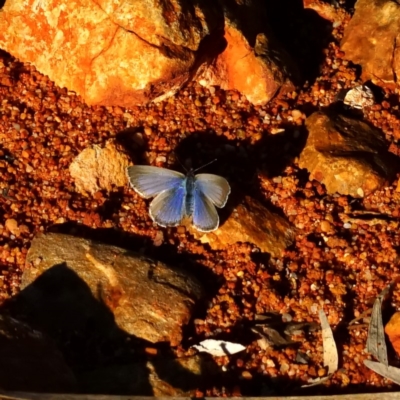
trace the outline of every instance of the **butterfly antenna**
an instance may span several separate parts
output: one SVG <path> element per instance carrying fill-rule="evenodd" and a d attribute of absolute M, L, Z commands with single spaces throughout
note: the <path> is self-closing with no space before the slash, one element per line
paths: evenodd
<path fill-rule="evenodd" d="M 188 173 L 188 171 L 184 164 L 181 161 L 178 156 L 176 152 L 173 152 L 173 153 L 175 156 L 177 160 L 186 173 Z"/>
<path fill-rule="evenodd" d="M 217 158 L 209 162 L 194 170 L 193 172 L 196 172 L 217 161 Z"/>

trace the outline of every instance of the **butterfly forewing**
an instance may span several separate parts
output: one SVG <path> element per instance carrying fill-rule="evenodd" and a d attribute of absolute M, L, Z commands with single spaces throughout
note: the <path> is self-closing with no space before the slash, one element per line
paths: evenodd
<path fill-rule="evenodd" d="M 200 190 L 195 190 L 194 193 L 193 226 L 200 231 L 204 232 L 208 232 L 213 231 L 217 229 L 219 224 L 219 217 L 217 211 L 215 207 L 209 198 Z"/>
<path fill-rule="evenodd" d="M 220 208 L 224 207 L 226 203 L 231 190 L 229 184 L 226 179 L 220 176 L 212 174 L 197 174 L 195 177 L 195 188 L 203 193 L 206 197 L 210 199 L 214 205 Z"/>
<path fill-rule="evenodd" d="M 186 188 L 182 185 L 181 185 L 165 191 L 157 195 L 151 203 L 149 210 L 150 215 L 154 222 L 163 227 L 170 226 L 175 226 L 179 225 L 184 215 L 186 192 Z"/>
<path fill-rule="evenodd" d="M 155 196 L 166 190 L 179 187 L 185 179 L 185 175 L 181 173 L 167 169 L 150 166 L 135 165 L 127 168 L 127 174 L 132 187 L 144 198 L 150 198 Z"/>

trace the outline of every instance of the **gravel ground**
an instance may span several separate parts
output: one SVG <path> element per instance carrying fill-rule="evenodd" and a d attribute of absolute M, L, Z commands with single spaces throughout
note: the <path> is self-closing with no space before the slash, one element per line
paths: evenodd
<path fill-rule="evenodd" d="M 315 181 L 309 182 L 307 171 L 298 169 L 296 159 L 305 141 L 304 119 L 312 113 L 333 103 L 341 90 L 360 84 L 358 69 L 345 60 L 338 46 L 344 27 L 339 25 L 313 44 L 313 32 L 301 31 L 298 35 L 304 46 L 296 46 L 300 68 L 307 71 L 310 52 L 326 42 L 321 70 L 298 90 L 261 107 L 254 107 L 239 94 L 189 85 L 172 98 L 160 103 L 131 109 L 88 107 L 73 93 L 58 88 L 31 66 L 23 64 L 5 53 L 0 53 L 0 295 L 2 302 L 17 293 L 27 251 L 34 235 L 56 224 L 69 222 L 79 234 L 79 226 L 116 229 L 121 242 L 171 263 L 206 270 L 215 293 L 204 312 L 196 318 L 185 342 L 175 350 L 177 356 L 194 353 L 187 346 L 208 337 L 217 337 L 247 344 L 247 351 L 234 356 L 215 358 L 217 363 L 230 371 L 229 379 L 214 388 L 199 388 L 196 395 L 243 395 L 273 392 L 279 394 L 293 393 L 310 379 L 324 376 L 321 333 L 298 333 L 299 346 L 263 350 L 246 327 L 259 314 L 277 312 L 294 321 L 318 322 L 318 307 L 323 306 L 335 333 L 340 355 L 340 369 L 325 385 L 313 389 L 319 393 L 352 392 L 391 388 L 392 384 L 367 369 L 362 362 L 369 355 L 364 351 L 367 332 L 366 325 L 348 330 L 349 322 L 371 308 L 373 300 L 385 285 L 400 276 L 398 266 L 400 198 L 396 179 L 391 186 L 362 199 L 327 194 L 323 186 Z M 283 212 L 298 229 L 295 243 L 282 258 L 270 258 L 250 244 L 239 244 L 216 253 L 195 239 L 183 228 L 161 229 L 154 226 L 147 212 L 148 203 L 127 187 L 108 193 L 99 192 L 90 198 L 77 193 L 68 171 L 69 164 L 84 148 L 95 143 L 102 144 L 115 137 L 134 163 L 145 163 L 179 169 L 178 158 L 196 167 L 218 157 L 212 171 L 227 177 L 234 191 L 239 190 L 251 195 Z M 400 121 L 397 91 L 382 92 L 376 105 L 364 115 L 364 119 L 383 130 L 392 153 L 400 153 L 397 134 Z M 339 215 L 359 210 L 378 212 L 380 217 L 374 224 L 360 220 L 344 222 Z M 299 351 L 310 354 L 305 365 L 295 359 Z M 393 306 L 400 307 L 400 298 L 395 290 Z M 98 238 L 107 235 L 110 231 L 98 230 Z"/>

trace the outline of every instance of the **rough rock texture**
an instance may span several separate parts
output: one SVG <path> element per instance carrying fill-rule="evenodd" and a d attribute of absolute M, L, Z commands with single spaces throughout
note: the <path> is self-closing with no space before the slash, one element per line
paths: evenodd
<path fill-rule="evenodd" d="M 395 312 L 397 313 L 394 313 L 385 327 L 385 332 L 388 336 L 389 340 L 397 354 L 400 355 L 400 312 Z"/>
<path fill-rule="evenodd" d="M 173 358 L 169 355 L 160 355 L 149 361 L 144 365 L 140 363 L 134 363 L 122 365 L 111 365 L 85 373 L 80 376 L 84 392 L 101 394 L 108 393 L 112 393 L 136 395 L 149 395 L 158 397 L 173 396 L 187 396 L 192 395 L 197 388 L 214 377 L 218 374 L 218 368 L 210 358 L 199 355 L 181 358 Z"/>
<path fill-rule="evenodd" d="M 290 72 L 295 70 L 288 56 L 273 38 L 272 33 L 266 31 L 268 24 L 266 15 L 263 9 L 263 4 L 258 0 L 251 0 L 246 2 L 221 0 L 225 13 L 224 38 L 226 42 L 225 48 L 216 58 L 199 69 L 197 80 L 204 86 L 219 86 L 223 89 L 228 90 L 235 89 L 245 95 L 249 101 L 255 104 L 266 104 L 279 90 L 286 91 L 294 89 L 293 83 L 289 78 Z"/>
<path fill-rule="evenodd" d="M 223 249 L 237 242 L 247 242 L 252 243 L 259 247 L 262 252 L 265 252 L 277 257 L 281 256 L 282 251 L 292 244 L 294 239 L 295 228 L 283 217 L 272 212 L 256 200 L 247 195 L 242 202 L 233 210 L 227 220 L 221 224 L 218 230 L 205 234 L 193 233 L 200 238 L 202 243 L 208 243 L 213 250 Z"/>
<path fill-rule="evenodd" d="M 207 5 L 207 16 L 204 11 L 203 1 L 193 3 L 187 0 L 168 0 L 161 3 L 155 0 L 143 0 L 132 2 L 109 0 L 94 1 L 86 0 L 58 1 L 19 0 L 6 2 L 0 14 L 0 47 L 23 61 L 32 63 L 41 72 L 47 75 L 60 86 L 77 92 L 90 104 L 130 106 L 135 103 L 157 98 L 176 91 L 189 77 L 189 73 L 194 64 L 197 51 L 203 38 L 210 33 L 211 26 L 215 23 L 213 16 L 213 6 Z"/>
<path fill-rule="evenodd" d="M 325 184 L 328 194 L 338 193 L 355 197 L 361 197 L 385 186 L 392 177 L 394 165 L 394 158 L 387 150 L 387 146 L 382 134 L 376 129 L 361 121 L 336 114 L 326 114 L 322 112 L 316 112 L 305 121 L 309 134 L 305 147 L 300 155 L 299 166 L 307 169 L 310 173 L 310 180 L 314 179 Z"/>
<path fill-rule="evenodd" d="M 77 191 L 83 194 L 92 194 L 102 189 L 110 192 L 114 186 L 126 186 L 128 182 L 126 174 L 126 169 L 130 162 L 126 155 L 118 151 L 113 143 L 109 141 L 104 148 L 95 145 L 82 151 L 70 165 L 69 170 L 72 177 L 74 178 Z"/>
<path fill-rule="evenodd" d="M 347 58 L 356 64 L 360 64 L 362 68 L 362 76 L 365 81 L 371 79 L 375 84 L 393 84 L 397 81 L 400 70 L 400 62 L 398 42 L 398 36 L 400 29 L 400 4 L 394 1 L 388 0 L 358 0 L 355 7 L 355 12 L 349 24 L 347 25 L 341 45 L 341 49 L 345 52 Z"/>
<path fill-rule="evenodd" d="M 41 72 L 47 75 L 58 85 L 74 91 L 81 95 L 88 104 L 130 106 L 154 100 L 160 100 L 173 94 L 185 83 L 195 75 L 198 68 L 203 65 L 201 83 L 219 85 L 225 89 L 237 89 L 255 104 L 265 103 L 281 89 L 293 90 L 286 66 L 288 58 L 265 30 L 267 24 L 263 14 L 264 5 L 261 0 L 215 2 L 182 0 L 138 0 L 134 2 L 123 2 L 119 0 L 103 0 L 95 2 L 88 0 L 57 1 L 27 0 L 7 0 L 0 13 L 0 47 L 25 62 L 31 63 Z M 215 58 L 225 47 L 224 52 Z"/>
<path fill-rule="evenodd" d="M 328 2 L 321 0 L 303 0 L 303 4 L 305 9 L 309 9 L 313 10 L 318 13 L 319 16 L 331 22 L 335 25 L 341 24 L 347 16 L 346 12 L 341 8 L 336 7 Z"/>
<path fill-rule="evenodd" d="M 99 308 L 106 306 L 113 316 L 118 327 L 128 333 L 152 342 L 170 341 L 172 346 L 180 343 L 182 326 L 188 323 L 195 303 L 202 293 L 201 285 L 189 273 L 168 267 L 164 264 L 114 246 L 106 245 L 63 234 L 50 233 L 37 236 L 33 241 L 27 256 L 27 268 L 24 272 L 21 287 L 31 310 L 39 324 L 41 319 L 56 325 L 61 329 L 68 326 L 73 326 L 84 331 L 88 321 L 97 319 L 92 314 L 97 312 Z M 46 308 L 50 315 L 41 315 Z M 46 332 L 52 326 L 43 328 Z M 53 306 L 49 311 L 48 303 Z"/>
<path fill-rule="evenodd" d="M 34 392 L 54 392 L 67 393 L 77 391 L 77 385 L 73 374 L 66 364 L 62 356 L 51 339 L 47 337 L 40 332 L 33 329 L 27 325 L 7 316 L 0 316 L 0 386 L 2 390 Z"/>

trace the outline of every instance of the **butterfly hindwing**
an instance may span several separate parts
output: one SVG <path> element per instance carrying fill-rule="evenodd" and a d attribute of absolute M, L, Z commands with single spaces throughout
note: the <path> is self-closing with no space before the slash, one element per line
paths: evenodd
<path fill-rule="evenodd" d="M 226 179 L 220 176 L 212 174 L 197 174 L 195 177 L 195 188 L 202 192 L 205 196 L 211 200 L 214 205 L 220 208 L 224 207 L 226 203 L 231 190 L 229 184 Z"/>
<path fill-rule="evenodd" d="M 175 188 L 181 185 L 186 176 L 181 173 L 167 169 L 150 166 L 135 165 L 127 168 L 127 173 L 131 186 L 143 197 L 147 199 L 155 196 L 166 190 Z"/>
<path fill-rule="evenodd" d="M 170 226 L 176 226 L 180 224 L 184 215 L 186 194 L 186 186 L 181 185 L 165 191 L 157 195 L 151 203 L 149 210 L 150 215 L 154 222 L 163 227 Z"/>
<path fill-rule="evenodd" d="M 193 224 L 196 229 L 203 232 L 208 232 L 213 231 L 217 229 L 219 224 L 219 217 L 216 209 L 211 200 L 199 189 L 194 189 L 194 194 Z"/>

